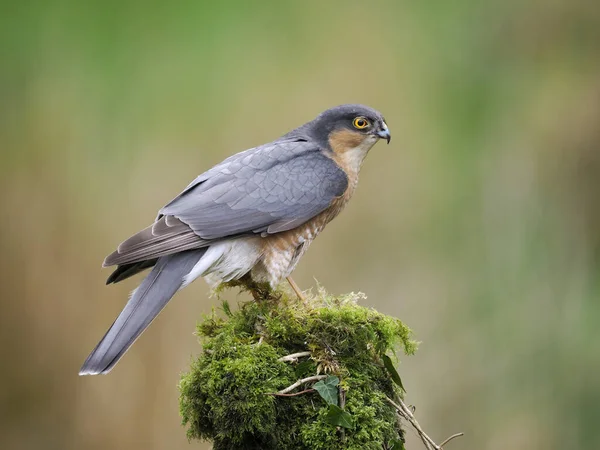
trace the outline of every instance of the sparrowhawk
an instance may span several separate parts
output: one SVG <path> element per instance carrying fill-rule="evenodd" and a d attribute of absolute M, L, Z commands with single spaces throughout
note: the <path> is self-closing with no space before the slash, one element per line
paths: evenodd
<path fill-rule="evenodd" d="M 309 122 L 289 132 L 275 141 L 235 154 L 199 176 L 176 197 L 160 210 L 153 224 L 121 243 L 116 250 L 105 259 L 104 266 L 118 266 L 108 279 L 106 284 L 119 282 L 146 269 L 153 269 L 132 293 L 128 302 L 116 320 L 83 364 L 79 375 L 108 373 L 177 291 L 201 276 L 213 285 L 250 276 L 253 281 L 267 283 L 273 288 L 287 277 L 294 289 L 301 295 L 289 276 L 309 245 L 328 223 L 339 214 L 354 192 L 363 160 L 373 145 L 380 139 L 390 140 L 390 132 L 381 113 L 364 105 L 352 104 L 328 109 Z"/>

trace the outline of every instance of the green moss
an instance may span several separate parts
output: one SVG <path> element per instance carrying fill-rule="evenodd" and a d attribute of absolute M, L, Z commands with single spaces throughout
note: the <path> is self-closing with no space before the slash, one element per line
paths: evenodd
<path fill-rule="evenodd" d="M 203 345 L 203 352 L 192 364 L 189 372 L 183 374 L 180 384 L 180 409 L 188 438 L 212 441 L 214 450 L 291 449 L 337 450 L 342 449 L 383 449 L 404 436 L 394 411 L 384 398 L 402 394 L 382 364 L 381 356 L 401 347 L 406 354 L 413 354 L 417 346 L 410 338 L 411 332 L 400 320 L 357 305 L 361 294 L 332 297 L 320 292 L 306 304 L 281 292 L 272 293 L 261 288 L 253 291 L 255 300 L 244 304 L 234 313 L 223 303 L 224 318 L 214 313 L 198 325 L 198 334 Z M 315 390 L 291 398 L 271 395 L 291 385 L 298 380 L 318 373 L 327 373 L 338 377 L 346 399 L 341 405 L 351 416 L 351 428 L 339 429 L 325 421 L 328 406 Z M 311 355 L 292 362 L 278 361 L 282 356 L 310 350 Z M 297 388 L 295 392 L 312 387 L 308 384 Z"/>

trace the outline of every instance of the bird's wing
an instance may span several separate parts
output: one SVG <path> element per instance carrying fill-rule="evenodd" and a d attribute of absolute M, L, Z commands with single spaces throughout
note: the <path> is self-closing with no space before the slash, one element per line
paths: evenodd
<path fill-rule="evenodd" d="M 207 245 L 213 240 L 244 234 L 256 234 L 267 235 L 295 228 L 325 210 L 335 198 L 341 196 L 348 187 L 348 179 L 343 170 L 332 160 L 323 154 L 318 147 L 304 140 L 290 140 L 277 141 L 234 155 L 198 177 L 182 193 L 161 209 L 155 224 L 122 243 L 116 252 L 108 256 L 104 265 L 131 263 Z"/>
<path fill-rule="evenodd" d="M 335 162 L 323 154 L 318 147 L 305 141 L 284 141 L 271 144 L 236 155 L 202 175 L 181 194 L 160 210 L 161 216 L 174 216 L 186 224 L 202 239 L 211 240 L 244 233 L 275 233 L 291 229 L 305 222 L 327 208 L 333 199 L 344 194 L 348 184 L 347 176 Z"/>

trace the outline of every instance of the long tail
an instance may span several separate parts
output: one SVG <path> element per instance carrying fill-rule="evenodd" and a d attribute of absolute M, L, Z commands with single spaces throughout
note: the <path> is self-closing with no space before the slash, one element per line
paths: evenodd
<path fill-rule="evenodd" d="M 160 257 L 152 270 L 133 293 L 125 307 L 113 324 L 85 361 L 78 375 L 107 374 L 165 306 L 175 293 L 181 288 L 194 267 L 206 252 L 205 248 Z"/>

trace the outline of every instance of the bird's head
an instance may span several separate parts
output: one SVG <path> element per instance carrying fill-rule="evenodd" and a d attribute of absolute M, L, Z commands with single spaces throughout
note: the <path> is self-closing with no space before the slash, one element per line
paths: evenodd
<path fill-rule="evenodd" d="M 391 137 L 390 132 L 384 118 L 380 112 L 364 105 L 356 104 L 347 104 L 328 109 L 306 125 L 305 131 L 323 147 L 338 155 L 350 153 L 363 158 L 371 147 L 380 139 L 384 139 L 389 143 Z"/>

